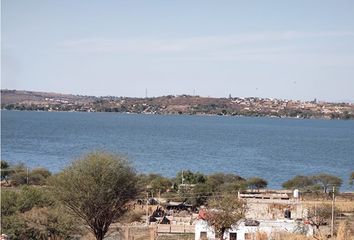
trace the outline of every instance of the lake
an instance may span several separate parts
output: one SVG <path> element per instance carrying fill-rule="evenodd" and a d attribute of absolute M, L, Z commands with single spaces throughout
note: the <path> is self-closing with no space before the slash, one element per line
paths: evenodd
<path fill-rule="evenodd" d="M 268 180 L 270 188 L 281 188 L 282 183 L 296 175 L 306 175 L 324 172 L 336 175 L 342 178 L 344 182 L 342 190 L 349 190 L 348 179 L 350 172 L 354 170 L 354 121 L 264 118 L 213 116 L 157 115 L 144 115 L 109 113 L 51 112 L 1 111 L 1 158 L 12 163 L 22 162 L 31 167 L 42 166 L 56 172 L 68 165 L 70 161 L 94 150 L 105 150 L 127 156 L 138 171 L 146 173 L 158 173 L 170 177 L 175 176 L 176 172 L 183 169 L 188 169 L 205 173 L 224 172 L 237 174 L 243 177 L 259 176 Z"/>

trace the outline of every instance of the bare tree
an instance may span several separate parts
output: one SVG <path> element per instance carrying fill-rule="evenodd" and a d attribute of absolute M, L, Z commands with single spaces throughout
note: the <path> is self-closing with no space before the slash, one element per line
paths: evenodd
<path fill-rule="evenodd" d="M 231 195 L 227 195 L 220 198 L 216 198 L 209 201 L 207 206 L 206 219 L 209 225 L 213 227 L 217 236 L 222 240 L 225 231 L 233 225 L 237 223 L 240 219 L 244 218 L 246 209 L 246 203 L 234 196 Z"/>
<path fill-rule="evenodd" d="M 320 226 L 328 224 L 331 218 L 332 211 L 331 209 L 331 205 L 329 204 L 323 204 L 316 206 L 311 206 L 313 207 L 309 208 L 308 215 L 308 219 L 311 225 L 315 226 L 317 229 L 318 230 Z"/>
<path fill-rule="evenodd" d="M 56 197 L 76 215 L 85 221 L 88 226 L 90 231 L 94 234 L 97 240 L 102 240 L 107 232 L 111 223 L 119 219 L 127 209 L 129 202 L 136 197 L 137 193 L 136 175 L 134 170 L 124 158 L 106 153 L 99 152 L 89 154 L 74 162 L 50 180 L 50 184 Z"/>

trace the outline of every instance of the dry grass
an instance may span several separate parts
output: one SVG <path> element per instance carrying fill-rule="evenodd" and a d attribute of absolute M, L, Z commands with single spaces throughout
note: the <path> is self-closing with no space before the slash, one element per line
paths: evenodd
<path fill-rule="evenodd" d="M 344 212 L 354 212 L 354 201 L 336 201 L 335 204 L 335 206 L 339 211 Z M 329 200 L 324 200 L 326 201 L 304 201 L 303 204 L 306 207 L 310 207 L 316 205 L 328 204 L 332 204 L 333 203 Z"/>
<path fill-rule="evenodd" d="M 288 233 L 278 233 L 277 235 L 276 233 L 272 239 L 277 240 L 323 240 L 326 239 L 319 236 L 315 238 L 311 237 L 307 237 L 303 235 Z"/>
<path fill-rule="evenodd" d="M 259 240 L 268 240 L 268 235 L 264 232 L 257 232 L 256 234 L 256 238 L 254 239 Z"/>
<path fill-rule="evenodd" d="M 337 237 L 336 240 L 354 240 L 354 231 L 351 229 L 350 228 L 348 222 L 343 222 L 345 221 L 341 222 L 340 222 L 337 233 Z"/>
<path fill-rule="evenodd" d="M 142 217 L 146 214 L 145 213 L 142 209 L 132 209 L 125 214 L 121 220 L 122 223 L 129 223 L 136 222 L 140 222 L 142 221 Z"/>

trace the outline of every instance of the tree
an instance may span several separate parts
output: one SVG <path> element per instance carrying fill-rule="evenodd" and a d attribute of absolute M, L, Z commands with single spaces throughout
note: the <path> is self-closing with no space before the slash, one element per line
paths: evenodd
<path fill-rule="evenodd" d="M 22 213 L 17 213 L 13 215 L 4 217 L 2 226 L 2 230 L 12 239 L 72 239 L 73 235 L 80 233 L 80 229 L 75 218 L 67 213 L 66 213 L 64 209 L 50 208 L 39 208 L 35 207 L 30 210 L 26 212 Z"/>
<path fill-rule="evenodd" d="M 5 189 L 1 191 L 1 228 L 2 232 L 7 234 L 12 239 L 49 239 L 72 239 L 71 236 L 75 234 L 78 235 L 80 232 L 76 219 L 68 214 L 63 207 L 57 204 L 48 191 L 44 188 L 40 188 L 29 186 L 24 186 L 24 187 Z"/>
<path fill-rule="evenodd" d="M 354 183 L 354 172 L 352 172 L 349 178 L 349 183 L 352 187 Z"/>
<path fill-rule="evenodd" d="M 46 183 L 46 179 L 51 176 L 51 172 L 47 169 L 43 168 L 35 168 L 30 172 L 29 177 L 29 184 L 38 185 L 43 185 Z"/>
<path fill-rule="evenodd" d="M 171 180 L 167 178 L 160 176 L 159 176 L 155 178 L 150 182 L 151 191 L 156 194 L 160 194 L 166 192 L 170 187 L 171 189 L 172 184 Z"/>
<path fill-rule="evenodd" d="M 321 225 L 327 225 L 331 218 L 332 210 L 331 205 L 329 204 L 320 204 L 322 205 L 314 206 L 310 207 L 308 211 L 308 215 L 307 217 L 311 225 L 316 226 L 316 227 L 318 230 Z"/>
<path fill-rule="evenodd" d="M 252 189 L 252 190 L 255 189 L 260 190 L 258 189 L 266 188 L 268 184 L 269 183 L 265 180 L 261 178 L 257 177 L 252 177 L 247 180 L 248 187 Z"/>
<path fill-rule="evenodd" d="M 10 166 L 8 162 L 3 160 L 1 160 L 1 180 L 5 179 L 6 180 L 7 180 L 7 176 L 10 174 L 9 170 L 10 172 L 9 168 Z"/>
<path fill-rule="evenodd" d="M 282 184 L 283 188 L 290 189 L 296 189 L 296 188 L 304 190 L 305 189 L 307 189 L 313 186 L 315 183 L 312 177 L 308 176 L 303 176 L 299 175 L 287 181 Z"/>
<path fill-rule="evenodd" d="M 185 184 L 190 184 L 205 183 L 206 179 L 205 175 L 201 173 L 198 172 L 194 173 L 192 171 L 188 170 L 182 170 L 184 171 L 179 171 L 176 176 L 176 182 L 177 184 L 181 184 L 182 182 Z"/>
<path fill-rule="evenodd" d="M 327 193 L 328 188 L 332 186 L 339 188 L 342 184 L 342 179 L 336 176 L 328 174 L 322 173 L 317 175 L 316 175 L 313 177 L 315 182 L 321 185 L 323 189 L 324 193 Z"/>
<path fill-rule="evenodd" d="M 237 175 L 229 173 L 228 174 L 222 173 L 216 173 L 209 175 L 207 178 L 206 184 L 210 186 L 213 192 L 214 191 L 219 191 L 226 188 L 229 189 L 230 185 L 230 184 L 236 187 L 239 186 L 239 188 L 242 188 L 245 181 L 246 180 Z M 238 190 L 237 188 L 234 190 Z"/>
<path fill-rule="evenodd" d="M 207 198 L 212 195 L 211 191 L 210 186 L 204 183 L 205 184 L 196 184 L 196 185 L 193 189 L 191 198 L 190 199 L 192 204 L 196 206 L 200 206 L 205 204 L 207 202 Z"/>
<path fill-rule="evenodd" d="M 208 201 L 206 213 L 206 220 L 210 226 L 214 227 L 215 232 L 218 237 L 222 240 L 225 231 L 240 220 L 245 217 L 246 206 L 245 202 L 232 195 L 225 195 L 225 196 Z"/>
<path fill-rule="evenodd" d="M 98 240 L 102 240 L 107 232 L 111 223 L 119 219 L 125 213 L 129 206 L 129 202 L 137 196 L 137 180 L 135 171 L 125 159 L 120 156 L 101 152 L 96 152 L 87 155 L 82 158 L 75 161 L 61 172 L 49 181 L 55 196 L 78 217 L 84 220 L 90 230 Z"/>
<path fill-rule="evenodd" d="M 11 184 L 15 185 L 16 186 L 26 184 L 28 179 L 27 168 L 23 163 L 19 163 L 10 167 L 11 170 L 9 174 L 9 179 L 11 180 Z"/>

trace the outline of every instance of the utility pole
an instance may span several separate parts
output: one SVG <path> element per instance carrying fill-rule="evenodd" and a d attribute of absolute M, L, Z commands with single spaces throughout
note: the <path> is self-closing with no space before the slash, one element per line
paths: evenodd
<path fill-rule="evenodd" d="M 331 237 L 333 237 L 334 229 L 334 211 L 335 195 L 335 186 L 333 186 L 332 193 L 332 209 L 331 224 Z"/>

